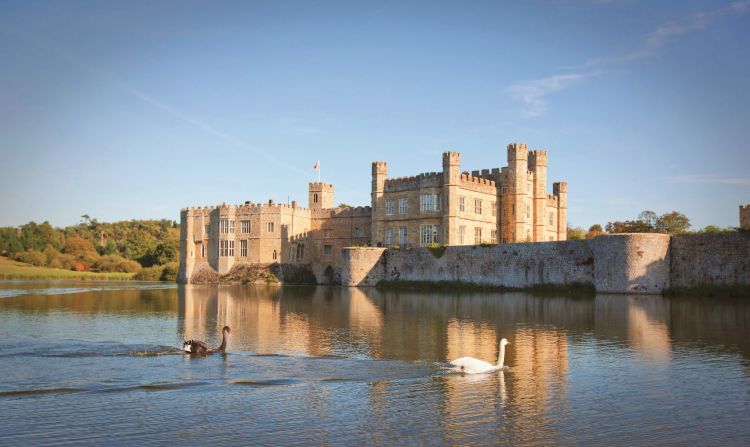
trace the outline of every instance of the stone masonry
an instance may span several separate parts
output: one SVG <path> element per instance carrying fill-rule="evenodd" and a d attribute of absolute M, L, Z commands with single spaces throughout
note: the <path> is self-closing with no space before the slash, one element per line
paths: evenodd
<path fill-rule="evenodd" d="M 740 205 L 739 212 L 740 228 L 750 230 L 750 204 L 746 204 L 744 205 Z"/>
<path fill-rule="evenodd" d="M 443 154 L 442 172 L 425 173 L 410 177 L 387 178 L 388 167 L 386 162 L 374 162 L 372 166 L 372 246 L 397 247 L 423 246 L 432 243 L 450 246 L 505 243 L 561 241 L 566 239 L 567 221 L 567 184 L 563 182 L 553 183 L 553 195 L 546 194 L 547 150 L 528 151 L 526 143 L 514 143 L 507 146 L 508 167 L 478 170 L 469 173 L 460 171 L 461 158 L 458 152 L 447 152 Z"/>
<path fill-rule="evenodd" d="M 354 246 L 422 246 L 434 243 L 442 245 L 468 245 L 565 240 L 567 224 L 567 183 L 554 183 L 552 196 L 546 193 L 547 152 L 543 150 L 529 151 L 524 143 L 514 143 L 507 147 L 508 167 L 460 173 L 460 154 L 456 152 L 443 153 L 443 170 L 411 177 L 388 179 L 386 162 L 373 162 L 371 207 L 335 207 L 334 202 L 334 185 L 318 182 L 308 184 L 308 208 L 300 207 L 295 200 L 288 204 L 246 202 L 242 204 L 196 207 L 181 209 L 180 266 L 178 281 L 188 283 L 194 272 L 208 267 L 223 275 L 239 264 L 301 263 L 309 264 L 319 283 L 332 283 L 341 281 L 342 248 Z"/>

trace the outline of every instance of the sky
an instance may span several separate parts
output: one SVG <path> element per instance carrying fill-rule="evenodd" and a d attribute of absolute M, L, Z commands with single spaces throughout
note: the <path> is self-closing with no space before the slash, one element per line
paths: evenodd
<path fill-rule="evenodd" d="M 335 183 L 335 203 L 370 205 L 371 161 L 387 160 L 391 177 L 441 170 L 441 152 L 460 151 L 463 171 L 506 166 L 506 145 L 523 141 L 532 149 L 548 149 L 548 192 L 554 180 L 569 182 L 569 226 L 585 226 L 635 218 L 643 210 L 685 212 L 696 229 L 707 225 L 738 226 L 738 206 L 750 200 L 750 1 L 635 1 L 631 0 L 491 2 L 161 1 L 23 1 L 0 1 L 0 227 L 46 220 L 56 226 L 76 225 L 84 214 L 103 221 L 157 218 L 178 219 L 182 207 L 292 199 L 307 205 L 307 183 L 318 178 L 312 165 L 320 159 L 322 181 Z"/>

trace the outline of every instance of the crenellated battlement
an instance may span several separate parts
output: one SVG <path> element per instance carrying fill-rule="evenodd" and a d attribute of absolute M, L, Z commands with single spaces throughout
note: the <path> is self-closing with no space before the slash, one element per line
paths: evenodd
<path fill-rule="evenodd" d="M 512 163 L 515 161 L 528 160 L 528 149 L 527 144 L 523 143 L 512 143 L 507 146 L 508 154 L 508 162 Z"/>
<path fill-rule="evenodd" d="M 427 187 L 435 187 L 442 186 L 443 176 L 443 172 L 428 172 L 414 176 L 385 179 L 385 191 L 390 192 L 398 190 L 415 189 Z"/>
<path fill-rule="evenodd" d="M 447 151 L 442 154 L 443 162 L 443 166 L 446 167 L 452 165 L 460 165 L 460 152 L 455 152 Z"/>
<path fill-rule="evenodd" d="M 496 186 L 496 182 L 480 175 L 478 171 L 473 171 L 471 175 L 464 173 L 461 174 L 461 182 L 480 184 L 478 185 L 485 185 L 494 187 Z M 489 176 L 489 172 L 485 175 Z M 483 171 L 488 171 L 487 169 Z"/>
<path fill-rule="evenodd" d="M 530 168 L 535 169 L 538 167 L 547 167 L 547 150 L 534 150 L 529 152 L 528 157 L 528 163 Z"/>
<path fill-rule="evenodd" d="M 383 174 L 387 173 L 387 162 L 383 161 L 376 161 L 372 163 L 372 173 L 373 175 L 378 174 Z"/>

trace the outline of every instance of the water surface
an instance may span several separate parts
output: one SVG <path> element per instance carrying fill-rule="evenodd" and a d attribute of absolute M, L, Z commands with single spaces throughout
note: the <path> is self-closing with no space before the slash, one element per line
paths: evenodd
<path fill-rule="evenodd" d="M 750 439 L 750 304 L 747 300 L 669 299 L 649 296 L 537 297 L 525 294 L 436 294 L 316 287 L 177 286 L 161 283 L 0 281 L 0 445 L 155 445 L 291 445 L 421 445 L 749 445 Z M 465 355 L 496 362 L 499 339 L 510 340 L 506 356 L 507 371 L 475 376 L 447 373 L 446 361 Z M 228 354 L 191 359 L 177 350 L 184 338 L 198 338 L 218 346 L 222 325 L 233 327 Z"/>

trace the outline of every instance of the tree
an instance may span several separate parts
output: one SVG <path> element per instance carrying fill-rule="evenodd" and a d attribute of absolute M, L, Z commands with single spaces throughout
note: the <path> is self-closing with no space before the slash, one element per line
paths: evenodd
<path fill-rule="evenodd" d="M 25 250 L 31 249 L 41 252 L 48 244 L 59 250 L 62 246 L 63 242 L 63 235 L 52 227 L 46 220 L 41 225 L 34 222 L 30 222 L 20 227 L 20 234 L 19 238 Z"/>
<path fill-rule="evenodd" d="M 178 261 L 179 251 L 179 240 L 168 240 L 163 242 L 158 243 L 147 255 L 142 258 L 141 263 L 144 267 L 147 267 L 155 265 L 164 265 L 173 262 Z"/>
<path fill-rule="evenodd" d="M 98 257 L 98 253 L 95 248 L 92 242 L 78 236 L 74 236 L 66 239 L 63 249 L 64 253 L 71 255 L 80 260 Z"/>
<path fill-rule="evenodd" d="M 600 224 L 596 224 L 591 226 L 585 236 L 586 239 L 592 239 L 604 233 L 602 228 Z"/>
<path fill-rule="evenodd" d="M 581 240 L 585 239 L 585 233 L 582 227 L 568 227 L 567 230 L 567 239 L 570 240 Z"/>
<path fill-rule="evenodd" d="M 687 232 L 691 225 L 689 220 L 686 215 L 676 211 L 672 211 L 671 213 L 666 213 L 659 217 L 655 226 L 657 232 L 670 234 L 671 235 L 678 235 Z"/>
<path fill-rule="evenodd" d="M 653 211 L 647 210 L 643 210 L 638 216 L 638 220 L 644 223 L 650 227 L 655 229 L 658 219 L 658 215 Z"/>
<path fill-rule="evenodd" d="M 654 228 L 642 220 L 637 220 L 635 221 L 628 221 L 620 222 L 622 221 L 608 222 L 605 227 L 607 233 L 615 234 L 620 233 L 641 233 L 654 232 Z"/>
<path fill-rule="evenodd" d="M 15 228 L 9 227 L 0 228 L 0 255 L 12 256 L 16 253 L 24 251 L 24 248 L 18 236 L 19 231 Z"/>

